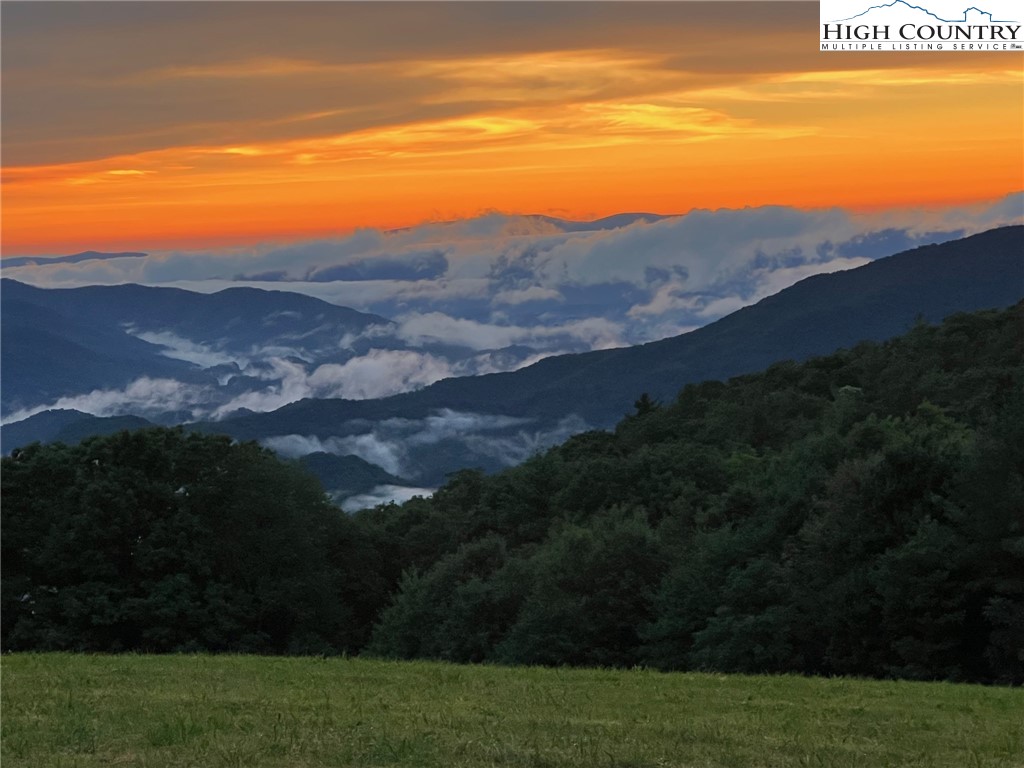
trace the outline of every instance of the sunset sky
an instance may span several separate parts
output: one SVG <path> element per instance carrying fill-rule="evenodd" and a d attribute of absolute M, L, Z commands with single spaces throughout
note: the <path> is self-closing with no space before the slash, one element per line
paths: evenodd
<path fill-rule="evenodd" d="M 1024 188 L 1024 55 L 1015 53 L 822 53 L 817 50 L 817 2 L 508 3 L 186 2 L 4 2 L 2 8 L 2 248 L 4 256 L 169 248 L 199 248 L 341 235 L 359 227 L 390 228 L 473 216 L 489 210 L 588 219 L 628 210 L 668 213 L 774 204 L 808 208 L 839 206 L 855 210 L 963 204 L 995 199 Z"/>

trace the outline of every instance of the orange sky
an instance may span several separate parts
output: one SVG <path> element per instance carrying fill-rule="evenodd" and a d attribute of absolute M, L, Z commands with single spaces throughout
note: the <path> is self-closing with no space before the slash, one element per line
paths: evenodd
<path fill-rule="evenodd" d="M 1024 59 L 1021 54 L 825 53 L 815 52 L 817 3 L 482 3 L 384 3 L 82 3 L 3 4 L 3 255 L 223 245 L 339 233 L 361 226 L 398 227 L 430 219 L 455 219 L 491 209 L 588 219 L 622 211 L 683 212 L 689 209 L 774 204 L 868 208 L 989 200 L 1024 188 Z"/>

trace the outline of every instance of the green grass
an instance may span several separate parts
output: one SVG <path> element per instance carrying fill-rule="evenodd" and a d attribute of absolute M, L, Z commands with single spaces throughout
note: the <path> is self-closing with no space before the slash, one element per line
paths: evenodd
<path fill-rule="evenodd" d="M 64 766 L 230 767 L 271 766 L 461 766 L 654 768 L 662 766 L 857 766 L 927 766 L 931 767 L 1024 766 L 1024 690 L 963 685 L 623 671 L 482 667 L 363 660 L 221 656 L 106 656 L 21 654 L 2 658 L 2 768 Z"/>

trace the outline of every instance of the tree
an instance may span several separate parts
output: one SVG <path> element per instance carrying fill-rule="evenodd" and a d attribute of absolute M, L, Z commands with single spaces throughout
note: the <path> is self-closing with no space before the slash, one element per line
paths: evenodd
<path fill-rule="evenodd" d="M 392 603 L 383 613 L 374 633 L 368 651 L 373 654 L 391 658 L 431 658 L 462 662 L 479 662 L 490 658 L 495 646 L 515 619 L 522 601 L 521 574 L 523 564 L 509 560 L 506 543 L 501 536 L 488 535 L 443 558 L 423 575 L 411 570 L 405 574 Z"/>
<path fill-rule="evenodd" d="M 224 437 L 184 433 L 180 428 L 143 430 L 90 439 L 77 446 L 33 445 L 3 460 L 3 645 L 10 650 L 35 649 L 171 651 L 197 649 L 267 652 L 332 652 L 357 647 L 367 632 L 353 619 L 367 610 L 345 585 L 351 579 L 368 582 L 348 561 L 366 550 L 365 538 L 349 519 L 329 504 L 315 479 L 253 443 L 235 444 Z"/>
<path fill-rule="evenodd" d="M 586 527 L 569 525 L 556 529 L 527 563 L 529 583 L 526 599 L 516 621 L 496 651 L 499 661 L 524 664 L 627 665 L 638 663 L 639 628 L 650 620 L 653 594 L 664 573 L 668 560 L 641 513 L 634 515 L 612 510 Z"/>
<path fill-rule="evenodd" d="M 634 407 L 636 410 L 636 416 L 644 416 L 659 408 L 661 404 L 651 398 L 647 392 L 644 392 L 634 403 Z"/>

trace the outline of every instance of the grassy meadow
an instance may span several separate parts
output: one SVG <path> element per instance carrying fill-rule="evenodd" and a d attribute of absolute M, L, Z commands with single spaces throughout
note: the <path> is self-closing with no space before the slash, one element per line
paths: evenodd
<path fill-rule="evenodd" d="M 2 766 L 19 766 L 188 766 L 244 768 L 251 766 L 479 766 L 653 768 L 664 766 L 925 766 L 1024 766 L 1024 690 L 949 684 L 627 671 L 514 668 L 368 660 L 229 656 L 103 656 L 52 654 L 13 654 L 2 658 Z"/>

